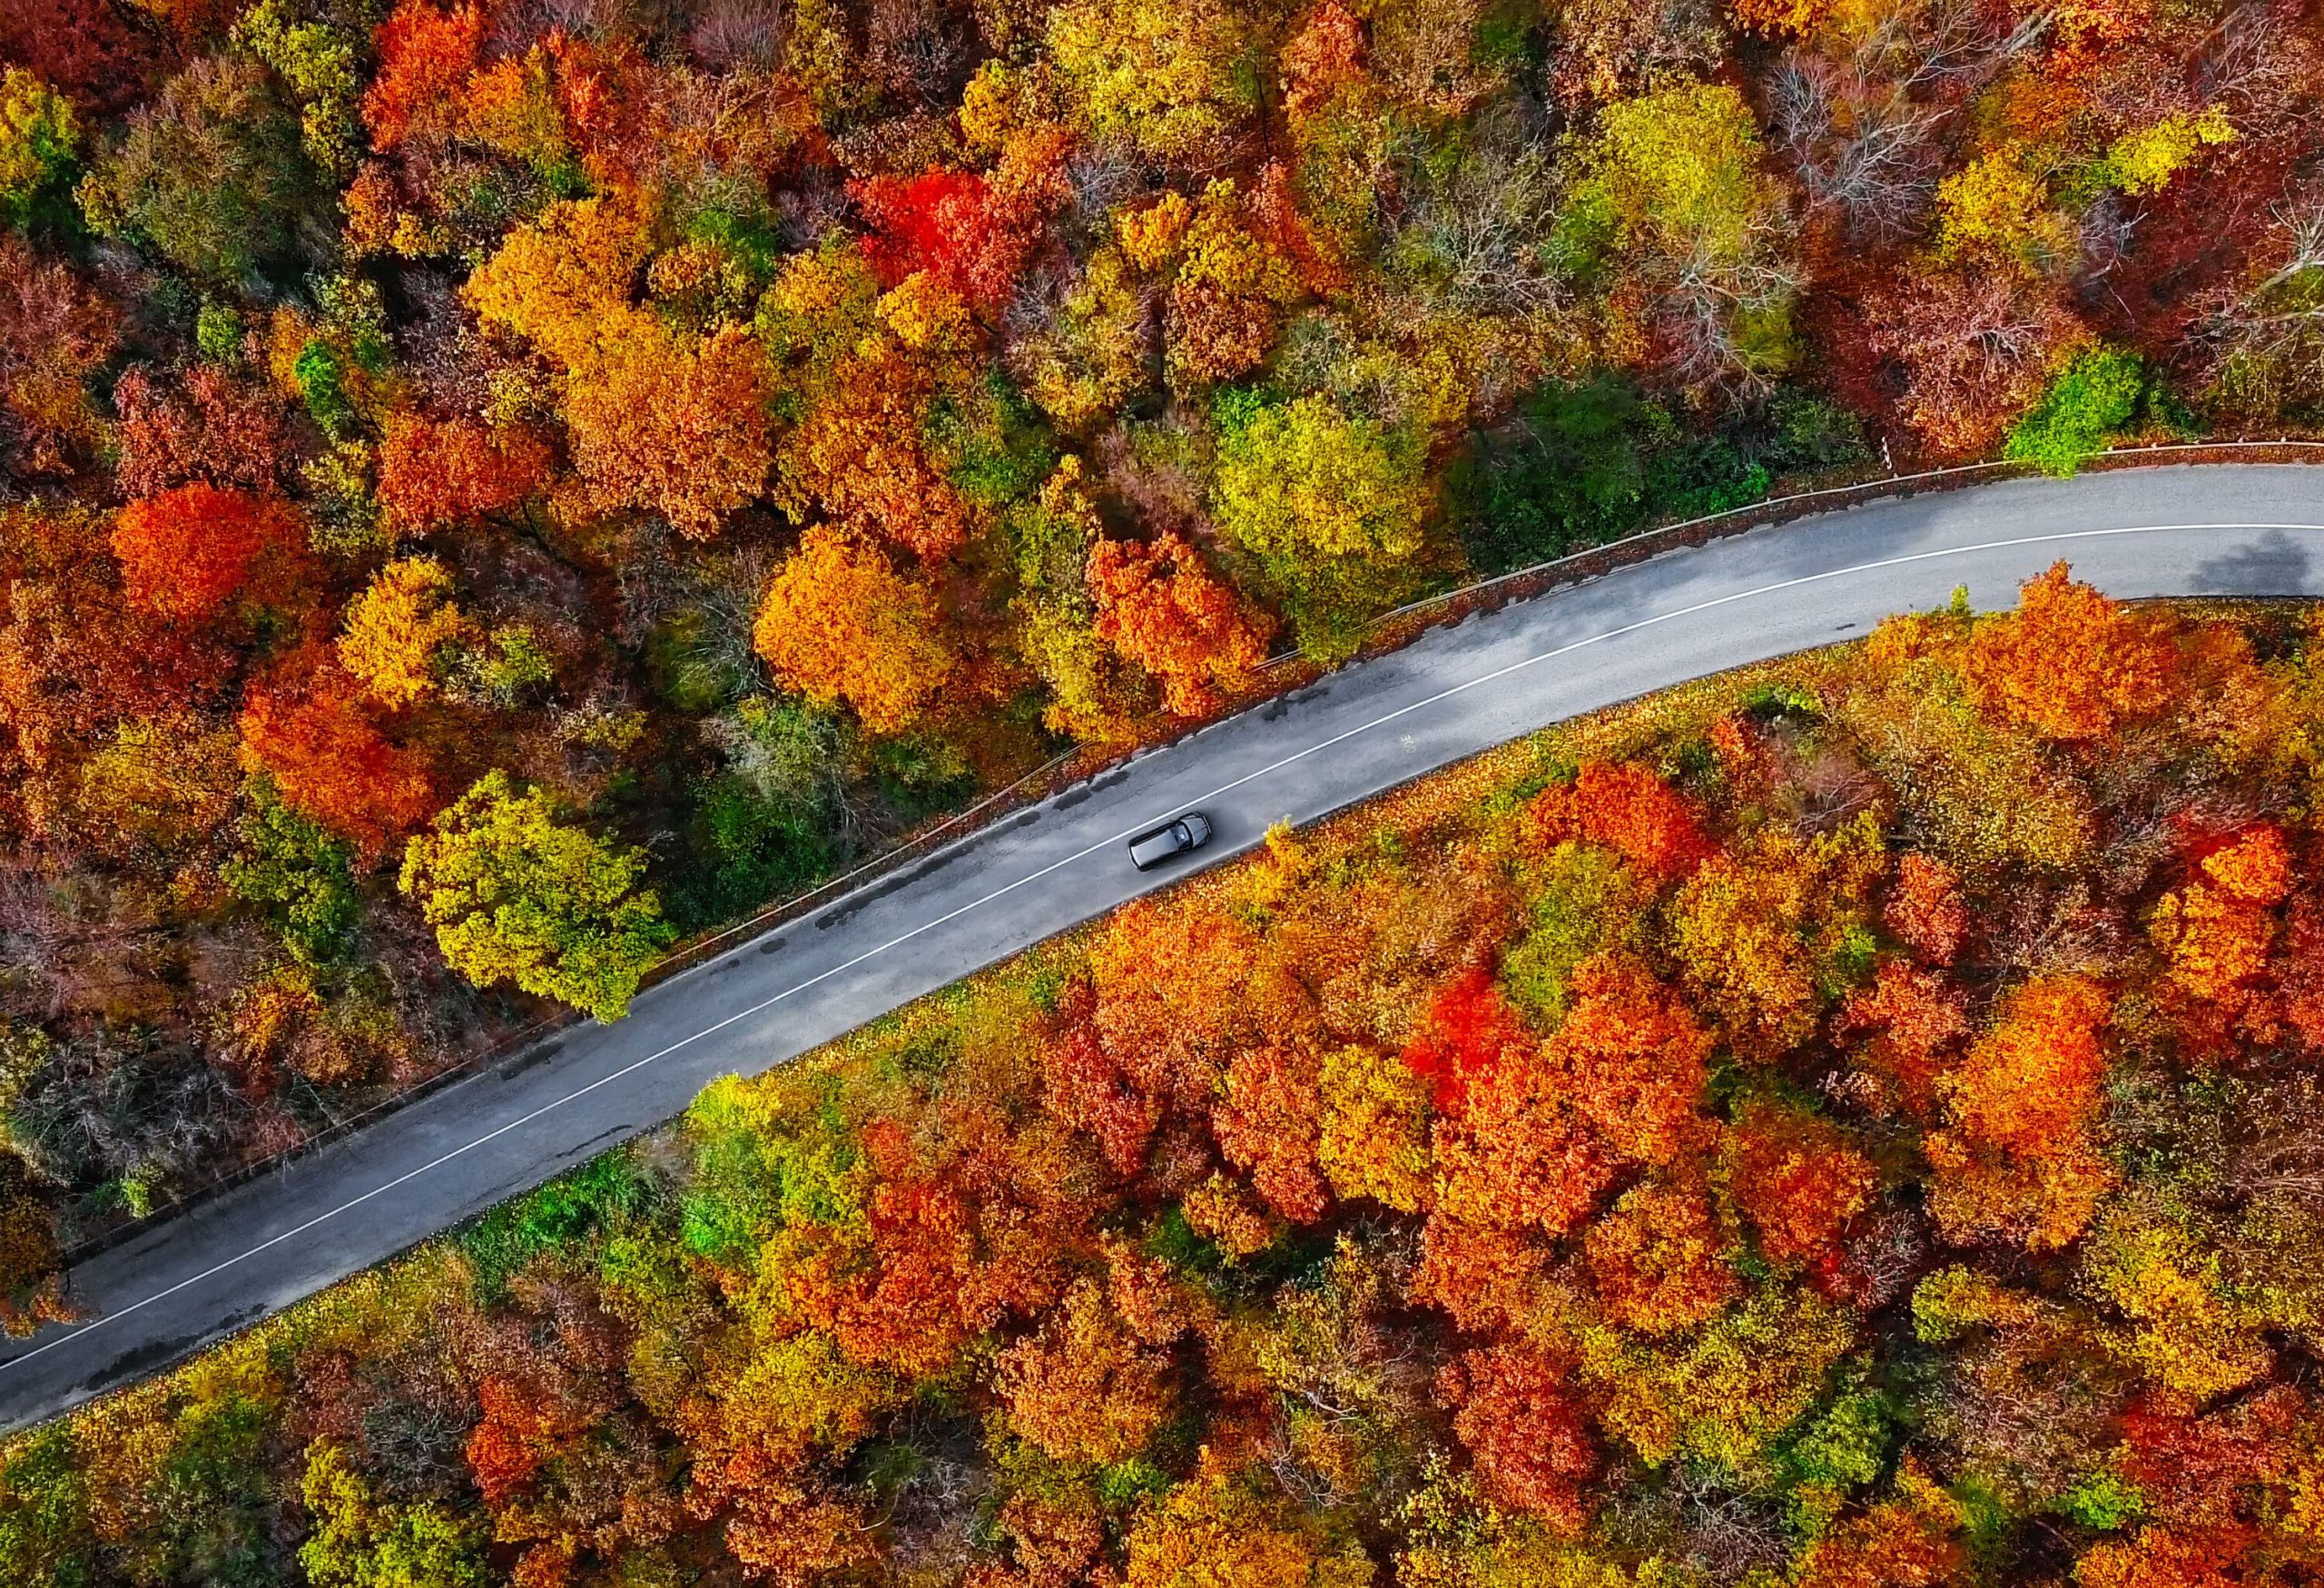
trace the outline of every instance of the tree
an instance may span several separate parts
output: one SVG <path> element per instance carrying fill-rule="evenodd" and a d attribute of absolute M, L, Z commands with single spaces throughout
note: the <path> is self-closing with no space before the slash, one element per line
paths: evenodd
<path fill-rule="evenodd" d="M 1862 1515 L 1850 1518 L 1815 1541 L 1803 1554 L 1797 1577 L 1802 1588 L 1943 1588 L 1960 1580 L 1968 1554 L 1956 1536 L 1963 1522 L 1962 1506 L 1907 1457 L 1897 1478 L 1897 1494 L 1869 1507 Z"/>
<path fill-rule="evenodd" d="M 1078 1282 L 1039 1332 L 1020 1339 L 1000 1355 L 994 1385 L 1006 1406 L 1010 1427 L 1057 1461 L 1109 1465 L 1136 1455 L 1167 1418 L 1172 1406 L 1164 1356 L 1139 1343 L 1106 1303 L 1104 1292 L 1092 1279 Z"/>
<path fill-rule="evenodd" d="M 452 600 L 453 580 L 450 572 L 432 557 L 406 557 L 385 563 L 369 587 L 350 604 L 337 647 L 340 663 L 376 702 L 391 711 L 406 707 L 437 690 L 448 651 L 481 638 L 474 626 Z"/>
<path fill-rule="evenodd" d="M 1938 220 L 1935 252 L 1941 261 L 2036 275 L 2050 273 L 2071 257 L 2075 239 L 2070 218 L 2053 208 L 2047 180 L 2031 164 L 2032 151 L 2013 145 L 1985 153 L 1939 184 L 1936 194 Z"/>
<path fill-rule="evenodd" d="M 1283 313 L 1302 296 L 1303 284 L 1288 254 L 1262 233 L 1268 229 L 1259 205 L 1239 194 L 1233 181 L 1222 179 L 1209 182 L 1196 204 L 1172 192 L 1147 210 L 1125 216 L 1118 223 L 1124 254 L 1147 274 L 1167 274 L 1166 373 L 1174 390 L 1189 392 L 1246 374 L 1259 366 L 1274 343 Z"/>
<path fill-rule="evenodd" d="M 1310 1051 L 1271 1045 L 1248 1049 L 1237 1055 L 1226 1074 L 1223 1097 L 1212 1110 L 1213 1130 L 1227 1160 L 1250 1171 L 1254 1188 L 1271 1209 L 1295 1222 L 1312 1222 L 1323 1215 L 1328 1205 L 1326 1188 L 1316 1164 L 1321 1108 L 1317 1060 Z"/>
<path fill-rule="evenodd" d="M 1968 914 L 1962 900 L 1959 879 L 1954 868 L 1941 858 L 1910 851 L 1897 857 L 1896 873 L 1882 912 L 1885 923 L 1928 964 L 1942 966 L 1952 962 L 1968 929 Z"/>
<path fill-rule="evenodd" d="M 1571 783 L 1552 784 L 1531 801 L 1525 813 L 1525 840 L 1532 853 L 1545 854 L 1557 844 L 1577 839 L 1613 849 L 1656 885 L 1687 876 L 1713 853 L 1699 804 L 1666 784 L 1651 769 L 1634 764 L 1584 763 Z"/>
<path fill-rule="evenodd" d="M 115 351 L 121 330 L 120 315 L 105 299 L 88 289 L 66 263 L 43 259 L 20 239 L 0 231 L 0 466 L 19 476 L 64 475 L 94 458 L 103 442 L 104 429 L 90 394 L 93 381 Z"/>
<path fill-rule="evenodd" d="M 904 732 L 930 712 L 957 665 L 936 604 L 922 589 L 898 575 L 877 548 L 820 525 L 809 531 L 770 584 L 753 628 L 755 649 L 783 685 L 825 705 L 845 700 L 875 735 Z"/>
<path fill-rule="evenodd" d="M 60 1423 L 34 1432 L 0 1459 L 0 1567 L 7 1571 L 9 1581 L 34 1588 L 70 1588 L 87 1580 L 86 1543 L 90 1484 L 85 1468 L 76 1458 L 73 1433 Z"/>
<path fill-rule="evenodd" d="M 325 190 L 303 152 L 300 119 L 267 70 L 249 55 L 229 54 L 202 56 L 167 84 L 154 103 L 133 114 L 126 138 L 104 157 L 81 190 L 83 207 L 97 231 L 141 237 L 189 274 L 219 287 L 232 287 L 251 272 L 281 267 L 313 219 Z"/>
<path fill-rule="evenodd" d="M 1140 1509 L 1128 1538 L 1124 1588 L 1193 1588 L 1196 1584 L 1233 1588 L 1368 1588 L 1374 1578 L 1369 1563 L 1356 1548 L 1328 1553 L 1253 1493 L 1250 1484 L 1223 1472 L 1189 1479 Z"/>
<path fill-rule="evenodd" d="M 510 231 L 491 258 L 472 271 L 460 293 L 480 319 L 519 335 L 572 370 L 589 366 L 608 337 L 640 330 L 642 322 L 628 310 L 637 274 L 650 255 L 651 242 L 645 222 L 620 194 L 553 202 L 530 222 Z"/>
<path fill-rule="evenodd" d="M 374 35 L 379 65 L 362 100 L 362 118 L 375 147 L 385 152 L 417 133 L 447 128 L 458 119 L 452 97 L 478 66 L 483 36 L 484 18 L 474 5 L 439 9 L 428 0 L 402 0 Z"/>
<path fill-rule="evenodd" d="M 1086 575 L 1098 636 L 1128 659 L 1161 679 L 1167 708 L 1181 716 L 1196 716 L 1216 707 L 1220 689 L 1232 689 L 1264 659 L 1268 624 L 1239 602 L 1231 587 L 1213 574 L 1192 547 L 1174 532 L 1148 543 L 1098 538 L 1089 548 Z"/>
<path fill-rule="evenodd" d="M 1801 278 L 1785 246 L 1790 232 L 1782 187 L 1764 169 L 1756 121 L 1741 94 L 1727 84 L 1696 84 L 1659 90 L 1606 106 L 1561 225 L 1580 247 L 1610 252 L 1627 276 L 1617 281 L 1616 301 L 1629 292 L 1674 378 L 1698 394 L 1723 389 L 1761 392 L 1794 359 L 1789 319 Z"/>
<path fill-rule="evenodd" d="M 11 64 L 0 70 L 0 222 L 26 228 L 37 208 L 77 156 L 82 131 L 71 104 L 34 73 Z"/>
<path fill-rule="evenodd" d="M 1727 1136 L 1725 1155 L 1726 1191 L 1758 1231 L 1760 1253 L 1777 1266 L 1802 1264 L 1827 1277 L 1835 1270 L 1847 1222 L 1864 1210 L 1877 1186 L 1875 1168 L 1837 1127 L 1814 1114 L 1755 1103 L 1743 1109 Z"/>
<path fill-rule="evenodd" d="M 2087 1224 L 2112 1175 L 2087 1139 L 2088 1127 L 2099 1110 L 2104 1061 L 2098 1036 L 2110 1010 L 2106 993 L 2085 978 L 2063 977 L 2029 981 L 2009 995 L 1998 1020 L 1942 1084 L 1949 1128 L 1926 1137 L 1925 1149 L 1937 1170 L 1931 1203 L 1940 1223 L 1956 1242 L 2000 1237 L 2043 1250 L 2072 1241 Z"/>
<path fill-rule="evenodd" d="M 220 879 L 232 895 L 268 911 L 295 962 L 312 966 L 334 963 L 343 953 L 361 912 L 349 845 L 281 800 L 268 780 L 258 780 L 249 792 L 249 806 L 240 824 L 242 849 L 221 865 Z"/>
<path fill-rule="evenodd" d="M 2282 902 L 2290 884 L 2291 867 L 2281 830 L 2270 824 L 2254 827 L 2202 857 L 2200 879 L 2158 901 L 2149 933 L 2169 957 L 2171 979 L 2198 1000 L 2240 1004 L 2245 990 L 2264 974 L 2275 930 L 2272 908 Z"/>
<path fill-rule="evenodd" d="M 406 415 L 389 421 L 379 450 L 377 495 L 380 504 L 397 528 L 420 534 L 513 510 L 547 482 L 550 461 L 547 447 L 528 431 L 512 427 L 488 429 L 468 420 L 439 422 Z"/>
<path fill-rule="evenodd" d="M 1561 1070 L 1534 1055 L 1514 1049 L 1468 1083 L 1461 1112 L 1440 1126 L 1433 1144 L 1438 1171 L 1437 1212 L 1431 1218 L 1512 1229 L 1536 1228 L 1553 1237 L 1579 1228 L 1594 1209 L 1599 1196 L 1616 1178 L 1614 1156 L 1577 1115 Z"/>
<path fill-rule="evenodd" d="M 271 774 L 286 803 L 354 844 L 366 862 L 376 862 L 392 843 L 427 818 L 438 804 L 425 756 L 389 741 L 362 709 L 355 680 L 335 663 L 294 657 L 249 691 L 240 717 L 244 768 Z"/>
<path fill-rule="evenodd" d="M 1022 202 L 978 173 L 930 170 L 910 178 L 881 174 L 852 185 L 851 193 L 873 230 L 863 244 L 867 258 L 886 286 L 893 287 L 921 272 L 966 302 L 989 311 L 1001 307 L 1016 291 L 1023 262 L 1037 239 L 1038 217 Z"/>
<path fill-rule="evenodd" d="M 2032 462 L 2046 473 L 2063 478 L 2075 473 L 2083 464 L 2103 451 L 2137 415 L 2147 395 L 2147 378 L 2140 359 L 2122 350 L 2101 346 L 2082 353 L 2059 371 L 2037 405 L 2011 429 L 2004 456 L 2011 459 Z"/>
<path fill-rule="evenodd" d="M 1457 1113 L 1471 1084 L 1496 1070 L 1512 1050 L 1530 1045 L 1530 1038 L 1484 966 L 1472 964 L 1443 985 L 1414 1024 L 1402 1057 L 1405 1068 L 1433 1086 L 1437 1108 Z"/>
<path fill-rule="evenodd" d="M 1428 1143 L 1429 1090 L 1422 1076 L 1390 1055 L 1359 1044 L 1328 1050 L 1323 1058 L 1318 1082 L 1323 1118 L 1315 1154 L 1335 1195 L 1343 1199 L 1369 1198 L 1404 1213 L 1420 1211 L 1430 1192 L 1431 1157 Z"/>
<path fill-rule="evenodd" d="M 564 408 L 573 437 L 576 464 L 596 504 L 608 508 L 635 507 L 658 513 L 690 538 L 708 538 L 727 514 L 759 498 L 773 459 L 762 353 L 744 329 L 725 325 L 696 342 L 682 340 L 652 317 L 635 311 L 612 317 L 597 353 L 575 368 Z"/>
<path fill-rule="evenodd" d="M 1711 1037 L 1684 1003 L 1637 964 L 1610 954 L 1581 965 L 1571 981 L 1575 999 L 1565 1021 L 1541 1048 L 1544 1060 L 1559 1077 L 1567 1104 L 1588 1121 L 1607 1150 L 1630 1163 L 1669 1165 L 1703 1139 Z"/>
<path fill-rule="evenodd" d="M 84 108 L 115 113 L 153 89 L 164 42 L 126 20 L 101 0 L 24 0 L 0 13 L 0 55 L 54 84 Z"/>
<path fill-rule="evenodd" d="M 1840 1034 L 1873 1033 L 1868 1043 L 1853 1050 L 1850 1059 L 1880 1082 L 1879 1105 L 1884 1112 L 1900 1103 L 1917 1119 L 1931 1119 L 1936 1115 L 1941 1080 L 1955 1058 L 1954 1047 L 1970 1030 L 1961 991 L 1936 972 L 1914 968 L 1892 960 L 1880 964 L 1872 985 L 1850 994 L 1839 1022 Z"/>
<path fill-rule="evenodd" d="M 165 384 L 146 366 L 132 367 L 114 386 L 113 399 L 121 417 L 116 437 L 122 453 L 115 475 L 123 492 L 133 498 L 155 497 L 175 488 L 197 482 L 264 496 L 288 482 L 289 440 L 281 396 L 238 381 L 221 370 L 204 364 Z"/>
<path fill-rule="evenodd" d="M 1585 1264 L 1608 1316 L 1623 1327 L 1649 1335 L 1668 1335 L 1699 1323 L 1743 1294 L 1741 1284 L 1721 1256 L 1721 1239 L 1702 1194 L 1689 1187 L 1646 1182 L 1625 1192 L 1607 1213 L 1590 1223 L 1584 1240 Z"/>
<path fill-rule="evenodd" d="M 637 888 L 647 857 L 559 821 L 547 792 L 537 787 L 520 793 L 507 774 L 495 771 L 479 781 L 408 844 L 398 885 L 415 900 L 450 965 L 478 987 L 508 981 L 530 992 L 560 1000 L 606 1022 L 620 1019 L 643 976 L 673 938 L 654 891 Z"/>
<path fill-rule="evenodd" d="M 1581 1486 L 1595 1475 L 1598 1463 L 1582 1409 L 1566 1389 L 1571 1375 L 1565 1365 L 1521 1348 L 1504 1346 L 1464 1352 L 1438 1373 L 1438 1396 L 1454 1408 L 1453 1428 L 1471 1452 L 1487 1494 L 1499 1503 L 1541 1517 L 1565 1533 L 1579 1533 L 1587 1516 Z"/>
<path fill-rule="evenodd" d="M 477 1532 L 434 1501 L 408 1505 L 381 1504 L 339 1445 L 325 1439 L 310 1447 L 300 1490 L 313 1521 L 313 1532 L 299 1552 L 299 1562 L 315 1588 L 484 1588 L 490 1580 Z"/>
<path fill-rule="evenodd" d="M 1117 251 L 1103 250 L 1088 260 L 1078 283 L 1066 294 L 1049 324 L 1013 342 L 1009 366 L 1031 397 L 1063 432 L 1086 435 L 1146 384 L 1151 336 L 1149 320 L 1126 261 Z"/>
<path fill-rule="evenodd" d="M 931 445 L 926 420 L 938 390 L 934 370 L 891 338 L 865 338 L 859 350 L 834 363 L 827 385 L 781 448 L 777 502 L 795 519 L 804 520 L 815 504 L 860 535 L 885 539 L 928 561 L 950 554 L 965 542 L 973 526 L 970 510 Z"/>
<path fill-rule="evenodd" d="M 1192 163 L 1222 143 L 1256 107 L 1256 87 L 1236 70 L 1251 37 L 1251 25 L 1229 0 L 1200 0 L 1165 8 L 1139 0 L 1074 0 L 1049 15 L 1049 48 L 1076 100 L 1078 117 L 1092 133 L 1128 138 L 1150 158 Z"/>
<path fill-rule="evenodd" d="M 1897 410 L 1924 443 L 1943 456 L 1970 455 L 1984 449 L 2044 391 L 2054 372 L 2091 342 L 2092 335 L 2051 282 L 2014 271 L 1943 268 L 1883 282 L 1867 295 L 1865 310 L 1870 350 L 1899 366 L 1905 384 Z"/>
<path fill-rule="evenodd" d="M 1236 414 L 1221 441 L 1212 506 L 1223 534 L 1255 557 L 1269 583 L 1281 593 L 1303 648 L 1324 660 L 1344 660 L 1359 644 L 1362 622 L 1413 587 L 1413 564 L 1423 548 L 1432 495 L 1413 441 L 1367 419 L 1346 417 L 1328 398 L 1311 394 L 1285 406 L 1263 406 L 1247 415 Z"/>
<path fill-rule="evenodd" d="M 2093 587 L 2073 580 L 2063 561 L 2022 586 L 2017 612 L 1979 624 L 1969 651 L 1968 677 L 1980 705 L 2046 738 L 2073 742 L 2110 738 L 2122 722 L 2167 709 L 2171 697 L 2171 649 L 2168 636 L 2152 621 L 2127 610 Z"/>
<path fill-rule="evenodd" d="M 123 565 L 126 594 L 140 606 L 171 618 L 198 623 L 214 616 L 247 587 L 262 558 L 281 551 L 288 534 L 281 508 L 242 492 L 193 483 L 131 504 L 116 518 L 112 547 Z"/>

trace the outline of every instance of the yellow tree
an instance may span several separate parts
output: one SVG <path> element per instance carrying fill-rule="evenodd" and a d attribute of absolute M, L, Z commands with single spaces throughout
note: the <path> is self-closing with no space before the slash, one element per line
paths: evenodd
<path fill-rule="evenodd" d="M 845 701 L 875 734 L 905 732 L 931 712 L 959 664 L 940 613 L 927 592 L 898 574 L 875 546 L 820 525 L 809 530 L 769 586 L 753 629 L 756 650 L 784 686 L 826 705 Z"/>
<path fill-rule="evenodd" d="M 1049 14 L 1049 52 L 1076 102 L 1078 119 L 1093 133 L 1131 140 L 1145 155 L 1164 160 L 1192 160 L 1215 148 L 1258 107 L 1256 84 L 1236 70 L 1252 35 L 1252 24 L 1231 0 L 1190 0 L 1164 5 L 1150 0 L 1074 0 Z"/>
<path fill-rule="evenodd" d="M 350 606 L 337 647 L 340 663 L 371 698 L 392 710 L 407 706 L 437 690 L 445 652 L 477 637 L 475 627 L 452 599 L 453 576 L 431 557 L 406 557 L 388 562 Z"/>
<path fill-rule="evenodd" d="M 1793 360 L 1789 317 L 1802 276 L 1789 249 L 1795 234 L 1780 182 L 1766 170 L 1756 119 L 1739 91 L 1726 84 L 1698 83 L 1669 87 L 1605 107 L 1574 190 L 1573 212 L 1596 222 L 1616 265 L 1612 300 L 1617 310 L 1652 335 L 1670 372 L 1693 390 L 1761 389 Z"/>
<path fill-rule="evenodd" d="M 1221 443 L 1212 506 L 1222 531 L 1256 558 L 1283 598 L 1304 648 L 1325 659 L 1344 659 L 1359 643 L 1362 621 L 1411 589 L 1433 497 L 1413 439 L 1343 412 L 1325 396 L 1311 395 L 1235 418 Z"/>
<path fill-rule="evenodd" d="M 566 1001 L 607 1022 L 621 1017 L 644 974 L 672 938 L 655 892 L 638 887 L 647 857 L 559 820 L 544 789 L 519 792 L 506 774 L 495 771 L 480 781 L 408 844 L 399 885 L 417 901 L 448 963 L 478 986 L 508 981 L 531 992 Z"/>

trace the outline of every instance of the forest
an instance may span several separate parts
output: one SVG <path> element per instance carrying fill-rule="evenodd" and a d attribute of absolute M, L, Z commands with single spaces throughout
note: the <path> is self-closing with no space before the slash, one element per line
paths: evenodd
<path fill-rule="evenodd" d="M 1068 749 L 1104 755 L 1216 712 L 1271 654 L 1337 662 L 1398 602 L 1797 484 L 1976 457 L 2064 472 L 2121 439 L 2305 434 L 2324 401 L 2324 181 L 2316 142 L 2320 25 L 2290 0 L 5 0 L 0 14 L 0 1291 L 12 1328 L 51 1312 L 59 1255 L 426 1080 L 559 1008 L 614 1020 L 670 947 L 795 893 Z"/>
<path fill-rule="evenodd" d="M 714 1083 L 684 1119 L 152 1380 L 0 1445 L 0 1579 L 15 1588 L 2302 1588 L 2324 1575 L 2324 1089 L 2323 607 L 2119 607 L 2059 567 L 2004 616 L 1954 607 L 1890 619 L 1866 641 L 1691 686 L 1506 746 L 1132 905 L 764 1076 Z"/>

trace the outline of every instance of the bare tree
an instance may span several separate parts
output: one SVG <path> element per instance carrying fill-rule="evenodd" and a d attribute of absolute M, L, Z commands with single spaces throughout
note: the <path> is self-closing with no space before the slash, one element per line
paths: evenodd
<path fill-rule="evenodd" d="M 1406 163 L 1403 202 L 1392 222 L 1383 258 L 1392 277 L 1428 283 L 1449 307 L 1482 313 L 1525 313 L 1561 306 L 1571 293 L 1544 254 L 1561 194 L 1556 165 L 1546 138 L 1515 112 L 1504 109 L 1481 119 L 1473 152 L 1441 173 L 1416 160 Z"/>
<path fill-rule="evenodd" d="M 2246 284 L 2225 286 L 2211 294 L 2199 332 L 2211 350 L 2210 371 L 2227 402 L 2248 412 L 2267 413 L 2324 400 L 2324 194 L 2310 191 L 2275 212 L 2273 265 L 2266 275 Z"/>
<path fill-rule="evenodd" d="M 2034 47 L 2047 31 L 2051 14 L 2037 11 L 2005 30 L 1995 27 L 1987 10 L 1963 0 L 1933 0 L 1927 6 L 1895 8 L 1840 57 L 1802 44 L 1790 48 L 1769 78 L 1770 125 L 1811 207 L 1837 214 L 1851 239 L 1876 243 L 1896 241 L 1915 230 L 1935 195 L 1942 161 L 1937 139 L 1963 103 L 2009 62 Z"/>

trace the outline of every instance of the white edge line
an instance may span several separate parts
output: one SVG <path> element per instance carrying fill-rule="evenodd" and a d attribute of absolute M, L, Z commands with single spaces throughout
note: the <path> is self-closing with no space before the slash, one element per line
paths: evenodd
<path fill-rule="evenodd" d="M 0 1375 L 182 1292 L 330 1221 L 661 1060 L 971 912 L 1143 832 L 1147 828 L 1391 722 L 1573 651 L 1722 607 L 1831 579 L 1923 562 L 2037 544 L 2123 536 L 2221 529 L 2324 532 L 2324 524 L 2274 523 L 2160 524 L 2049 533 L 1907 554 L 1773 582 L 1633 621 L 1522 658 L 1371 719 L 1169 808 L 1166 814 L 1138 823 L 916 927 L 558 1098 L 328 1210 L 134 1303 L 89 1321 L 1 1364 Z"/>

